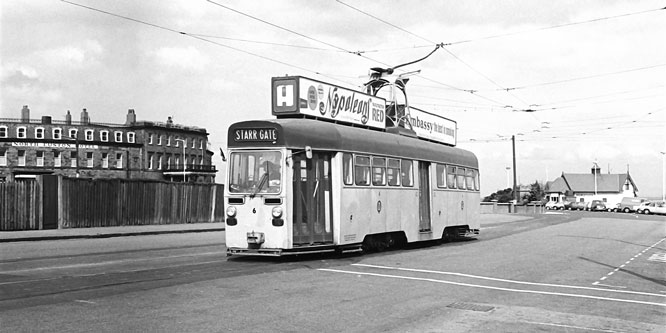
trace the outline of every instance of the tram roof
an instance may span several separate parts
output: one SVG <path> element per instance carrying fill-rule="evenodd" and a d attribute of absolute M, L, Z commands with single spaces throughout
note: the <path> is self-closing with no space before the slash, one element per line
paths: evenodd
<path fill-rule="evenodd" d="M 348 126 L 328 122 L 298 118 L 238 122 L 230 126 L 228 134 L 228 147 L 233 148 L 267 147 L 271 145 L 276 147 L 303 148 L 307 145 L 315 150 L 344 151 L 380 155 L 456 164 L 464 166 L 478 167 L 478 160 L 472 152 L 462 149 L 393 133 Z M 234 138 L 236 129 L 265 129 L 267 128 L 277 128 L 278 138 L 275 142 L 237 142 Z"/>

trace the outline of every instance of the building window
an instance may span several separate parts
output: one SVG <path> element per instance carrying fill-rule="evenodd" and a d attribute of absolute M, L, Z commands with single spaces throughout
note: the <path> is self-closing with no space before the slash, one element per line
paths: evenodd
<path fill-rule="evenodd" d="M 61 157 L 61 153 L 62 152 L 56 151 L 54 153 L 54 167 L 61 167 L 61 162 L 62 164 Z"/>
<path fill-rule="evenodd" d="M 117 153 L 116 156 L 116 168 L 120 169 L 123 168 L 123 154 L 121 153 Z"/>
<path fill-rule="evenodd" d="M 167 141 L 166 146 L 171 146 L 171 136 L 167 136 Z"/>
<path fill-rule="evenodd" d="M 6 138 L 7 136 L 7 127 L 5 126 L 0 126 L 0 138 Z"/>
<path fill-rule="evenodd" d="M 203 149 L 204 140 L 200 140 L 200 142 L 199 149 Z"/>
<path fill-rule="evenodd" d="M 109 140 L 109 132 L 105 130 L 103 131 L 101 131 L 100 134 L 101 141 L 106 142 L 110 141 Z"/>
<path fill-rule="evenodd" d="M 93 152 L 86 152 L 86 165 L 88 168 L 92 168 L 94 163 L 93 156 Z"/>
<path fill-rule="evenodd" d="M 26 158 L 25 153 L 26 155 L 26 151 L 22 150 L 19 150 L 18 153 L 18 166 L 25 166 L 26 164 Z"/>
<path fill-rule="evenodd" d="M 62 129 L 60 128 L 53 128 L 52 131 L 52 135 L 53 139 L 59 140 L 62 139 Z"/>
<path fill-rule="evenodd" d="M 162 170 L 162 167 L 163 159 L 162 155 L 158 155 L 157 162 L 157 168 L 158 170 Z"/>
<path fill-rule="evenodd" d="M 122 134 L 124 133 L 117 131 L 115 133 L 114 131 L 115 138 L 115 142 L 122 142 Z"/>
<path fill-rule="evenodd" d="M 154 165 L 153 162 L 154 156 L 151 152 L 149 155 L 148 153 L 148 169 L 151 170 L 152 170 Z"/>
<path fill-rule="evenodd" d="M 88 141 L 93 141 L 93 130 L 87 129 L 89 130 L 85 130 L 85 140 Z"/>
<path fill-rule="evenodd" d="M 166 166 L 167 170 L 169 170 L 171 166 L 171 156 L 167 156 L 167 161 Z"/>
<path fill-rule="evenodd" d="M 151 145 L 153 144 L 153 139 L 154 135 L 152 133 L 148 135 L 148 144 Z"/>
<path fill-rule="evenodd" d="M 5 151 L 0 151 L 0 166 L 6 166 L 7 164 L 7 152 Z"/>
<path fill-rule="evenodd" d="M 45 166 L 44 165 L 44 152 L 42 151 L 36 151 L 36 166 L 41 167 Z"/>
<path fill-rule="evenodd" d="M 158 138 L 157 145 L 161 146 L 162 144 L 162 135 L 159 135 Z"/>
<path fill-rule="evenodd" d="M 40 127 L 36 127 L 38 128 L 35 128 L 35 138 L 38 139 L 44 139 L 44 128 Z"/>
<path fill-rule="evenodd" d="M 17 130 L 17 138 L 26 138 L 26 128 L 24 127 L 18 127 Z"/>
<path fill-rule="evenodd" d="M 135 143 L 135 133 L 133 132 L 128 132 L 127 135 L 127 142 L 130 143 Z"/>
<path fill-rule="evenodd" d="M 70 129 L 69 132 L 69 137 L 74 139 L 78 139 L 78 130 L 76 129 Z"/>
<path fill-rule="evenodd" d="M 102 168 L 108 169 L 109 167 L 109 160 L 108 153 L 102 153 Z"/>
<path fill-rule="evenodd" d="M 77 167 L 78 163 L 78 157 L 77 152 L 73 151 L 70 154 L 70 166 L 73 167 Z"/>
<path fill-rule="evenodd" d="M 192 143 L 191 148 L 196 148 L 196 139 L 192 139 Z"/>

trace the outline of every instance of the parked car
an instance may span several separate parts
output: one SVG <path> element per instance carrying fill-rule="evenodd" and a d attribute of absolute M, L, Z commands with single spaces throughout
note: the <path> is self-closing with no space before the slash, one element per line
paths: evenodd
<path fill-rule="evenodd" d="M 647 202 L 637 207 L 636 212 L 636 213 L 641 214 L 666 214 L 666 203 L 663 201 L 655 201 L 653 202 Z"/>
<path fill-rule="evenodd" d="M 642 203 L 647 201 L 648 200 L 644 198 L 630 197 L 624 197 L 621 201 L 616 208 L 616 211 L 627 213 L 634 212 L 638 206 Z"/>
<path fill-rule="evenodd" d="M 584 210 L 586 205 L 585 201 L 574 201 L 569 203 L 569 210 Z"/>
<path fill-rule="evenodd" d="M 593 211 L 605 211 L 607 210 L 606 206 L 604 202 L 600 200 L 593 200 L 586 206 L 586 210 Z"/>
<path fill-rule="evenodd" d="M 565 207 L 563 203 L 561 202 L 550 201 L 546 203 L 544 207 L 548 210 L 563 210 Z"/>

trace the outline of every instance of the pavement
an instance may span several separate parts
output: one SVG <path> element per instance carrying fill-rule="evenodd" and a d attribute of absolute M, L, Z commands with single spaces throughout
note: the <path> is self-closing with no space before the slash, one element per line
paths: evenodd
<path fill-rule="evenodd" d="M 126 226 L 83 228 L 74 228 L 47 230 L 5 231 L 0 232 L 0 243 L 11 242 L 55 240 L 87 238 L 101 238 L 148 235 L 183 233 L 210 232 L 225 231 L 225 224 L 222 222 L 215 222 L 211 223 L 199 223 L 158 225 Z M 535 216 L 512 214 L 480 214 L 481 225 L 518 221 L 532 218 Z"/>

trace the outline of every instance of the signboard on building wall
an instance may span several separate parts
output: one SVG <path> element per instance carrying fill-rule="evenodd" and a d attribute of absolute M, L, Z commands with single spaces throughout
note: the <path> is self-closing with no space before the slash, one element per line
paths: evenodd
<path fill-rule="evenodd" d="M 455 146 L 457 142 L 457 124 L 455 121 L 439 116 L 427 112 L 410 106 L 410 121 L 413 129 L 418 137 L 450 145 Z"/>
<path fill-rule="evenodd" d="M 385 107 L 386 103 L 384 99 L 352 90 L 302 77 L 284 77 L 272 78 L 272 112 L 275 116 L 301 114 L 336 121 L 382 129 L 386 128 L 385 121 Z"/>

